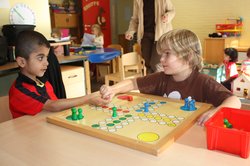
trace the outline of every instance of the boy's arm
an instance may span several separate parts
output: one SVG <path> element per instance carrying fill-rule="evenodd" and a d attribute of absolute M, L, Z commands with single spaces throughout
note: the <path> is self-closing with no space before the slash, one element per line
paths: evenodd
<path fill-rule="evenodd" d="M 43 107 L 43 111 L 44 110 L 56 112 L 54 111 L 60 111 L 71 108 L 77 106 L 85 104 L 102 105 L 104 105 L 108 103 L 108 101 L 101 98 L 98 91 L 89 95 L 84 96 L 75 98 L 67 99 L 49 100 L 46 101 Z"/>
<path fill-rule="evenodd" d="M 123 93 L 128 92 L 132 90 L 138 90 L 137 82 L 136 79 L 128 79 L 130 80 L 125 80 L 118 83 L 112 86 L 108 86 L 104 85 L 100 88 L 100 92 L 103 99 L 106 99 L 111 100 L 115 95 L 119 93 Z"/>
<path fill-rule="evenodd" d="M 204 123 L 218 111 L 221 107 L 225 107 L 238 108 L 238 109 L 241 108 L 241 103 L 238 97 L 234 96 L 231 96 L 229 97 L 222 102 L 218 107 L 213 108 L 201 115 L 201 117 L 199 117 L 198 122 L 197 120 L 198 125 L 204 126 Z"/>

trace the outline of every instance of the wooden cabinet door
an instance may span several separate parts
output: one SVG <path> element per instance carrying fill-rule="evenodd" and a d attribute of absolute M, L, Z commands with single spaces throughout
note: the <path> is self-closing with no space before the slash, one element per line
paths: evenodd
<path fill-rule="evenodd" d="M 204 44 L 204 53 L 203 57 L 205 62 L 208 63 L 215 64 L 219 64 L 223 62 L 224 58 L 224 49 L 228 47 L 238 47 L 238 38 L 206 38 Z"/>
<path fill-rule="evenodd" d="M 208 38 L 210 39 L 205 39 L 204 48 L 204 61 L 207 63 L 215 64 L 219 64 L 223 62 L 224 56 L 225 39 L 212 39 Z"/>
<path fill-rule="evenodd" d="M 54 13 L 54 25 L 55 23 L 54 27 L 57 28 L 73 28 L 78 26 L 78 21 L 79 23 L 78 16 L 77 14 L 66 14 Z"/>

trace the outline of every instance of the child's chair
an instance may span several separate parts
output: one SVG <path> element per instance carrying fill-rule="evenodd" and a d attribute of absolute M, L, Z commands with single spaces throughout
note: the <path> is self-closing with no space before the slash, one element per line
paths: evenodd
<path fill-rule="evenodd" d="M 109 85 L 109 82 L 112 81 L 115 83 L 123 80 L 132 78 L 139 77 L 143 75 L 142 73 L 142 69 L 143 67 L 141 63 L 141 59 L 140 55 L 136 52 L 131 52 L 121 55 L 118 59 L 118 61 L 119 71 L 118 71 L 115 73 L 109 74 L 105 76 L 105 84 L 108 85 Z M 130 71 L 130 69 L 126 71 L 125 68 L 128 68 L 133 66 L 137 70 L 131 69 Z"/>
<path fill-rule="evenodd" d="M 104 76 L 104 75 L 109 74 L 112 72 L 113 73 L 115 73 L 118 69 L 118 64 L 117 66 L 118 62 L 116 58 L 115 60 L 103 62 L 104 63 L 97 63 L 96 66 L 96 77 L 97 81 L 101 81 Z M 119 50 L 121 52 L 121 56 L 124 53 L 123 48 L 120 44 L 110 44 L 112 45 L 108 45 L 107 48 L 111 48 Z M 112 71 L 111 69 L 112 67 Z"/>
<path fill-rule="evenodd" d="M 136 52 L 140 55 L 142 65 L 143 69 L 142 67 L 143 72 L 143 76 L 146 76 L 146 70 L 145 61 L 142 56 L 141 51 L 141 46 L 137 43 L 136 42 L 133 46 L 133 51 Z M 127 66 L 125 67 L 125 71 L 134 70 L 138 70 L 138 66 L 137 65 L 135 66 Z"/>
<path fill-rule="evenodd" d="M 8 120 L 12 119 L 12 117 L 11 113 L 9 109 L 9 96 L 3 96 L 1 97 L 0 98 L 0 123 Z"/>

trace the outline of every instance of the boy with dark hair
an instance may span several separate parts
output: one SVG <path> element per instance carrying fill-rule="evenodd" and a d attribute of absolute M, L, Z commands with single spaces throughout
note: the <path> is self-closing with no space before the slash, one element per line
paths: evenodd
<path fill-rule="evenodd" d="M 18 36 L 16 43 L 15 53 L 16 57 L 16 61 L 20 68 L 19 74 L 17 78 L 11 87 L 9 93 L 9 105 L 13 118 L 16 118 L 25 115 L 35 115 L 43 110 L 52 111 L 59 111 L 63 110 L 86 103 L 90 103 L 96 105 L 102 105 L 108 102 L 102 99 L 95 93 L 85 96 L 76 98 L 68 99 L 57 99 L 57 98 L 50 83 L 43 77 L 48 65 L 47 59 L 49 54 L 50 49 L 50 45 L 46 38 L 40 33 L 35 31 L 22 31 Z"/>

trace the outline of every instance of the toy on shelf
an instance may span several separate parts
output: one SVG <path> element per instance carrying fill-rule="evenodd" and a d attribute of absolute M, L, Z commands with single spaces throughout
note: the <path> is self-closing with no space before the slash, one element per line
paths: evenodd
<path fill-rule="evenodd" d="M 243 73 L 233 81 L 232 88 L 233 94 L 237 96 L 242 97 L 248 98 L 249 97 L 250 83 L 250 76 L 247 75 Z"/>
<path fill-rule="evenodd" d="M 221 33 L 223 37 L 237 37 L 241 36 L 242 29 L 243 25 L 243 18 L 241 17 L 237 17 L 239 18 L 230 18 L 226 19 L 226 23 L 224 24 L 216 24 L 216 31 L 217 33 Z"/>

